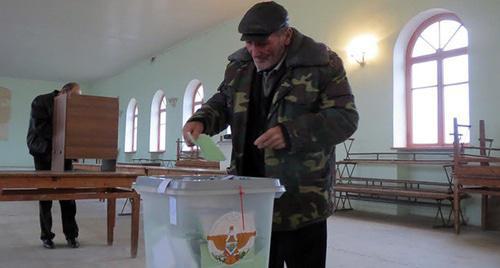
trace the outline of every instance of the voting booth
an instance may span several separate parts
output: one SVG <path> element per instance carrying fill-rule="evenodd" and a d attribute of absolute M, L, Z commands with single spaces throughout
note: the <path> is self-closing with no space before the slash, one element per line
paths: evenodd
<path fill-rule="evenodd" d="M 54 115 L 53 134 L 52 157 L 52 171 L 64 171 L 64 159 L 78 159 L 82 158 L 103 159 L 103 166 L 107 167 L 107 171 L 113 171 L 116 162 L 117 154 L 119 106 L 117 98 L 84 95 L 68 94 L 63 94 L 56 97 L 54 101 Z"/>

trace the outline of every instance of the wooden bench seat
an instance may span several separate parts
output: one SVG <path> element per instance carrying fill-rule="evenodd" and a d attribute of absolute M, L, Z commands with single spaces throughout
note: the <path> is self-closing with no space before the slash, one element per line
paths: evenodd
<path fill-rule="evenodd" d="M 414 198 L 419 198 L 436 200 L 440 200 L 451 199 L 454 195 L 446 189 L 441 190 L 435 189 L 425 189 L 421 188 L 405 189 L 400 187 L 390 186 L 378 186 L 370 185 L 348 184 L 336 184 L 334 187 L 336 192 L 337 191 L 352 193 L 367 194 L 385 196 L 405 197 Z"/>
<path fill-rule="evenodd" d="M 344 177 L 336 179 L 333 187 L 335 194 L 335 210 L 352 210 L 350 199 L 354 199 L 366 201 L 373 201 L 415 205 L 433 206 L 437 208 L 435 221 L 440 223 L 438 227 L 450 227 L 450 215 L 445 219 L 442 210 L 442 206 L 452 206 L 454 196 L 452 185 L 449 183 L 420 180 L 396 179 L 373 178 L 365 177 Z M 467 198 L 467 194 L 462 194 L 461 198 Z"/>
<path fill-rule="evenodd" d="M 353 183 L 357 183 L 362 182 L 365 184 L 387 183 L 400 184 L 428 186 L 450 187 L 450 183 L 419 180 L 399 179 L 390 179 L 378 178 L 358 177 L 346 177 L 342 178 L 338 178 L 336 183 L 340 183 L 344 184 L 349 181 Z"/>

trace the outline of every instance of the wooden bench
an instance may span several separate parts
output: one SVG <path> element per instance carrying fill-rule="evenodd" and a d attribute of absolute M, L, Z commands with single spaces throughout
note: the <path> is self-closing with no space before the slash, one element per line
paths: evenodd
<path fill-rule="evenodd" d="M 458 125 L 456 117 L 454 120 L 454 171 L 454 210 L 455 218 L 454 225 L 457 235 L 460 231 L 460 224 L 458 220 L 462 213 L 460 202 L 464 193 L 477 194 L 481 194 L 482 198 L 481 207 L 481 227 L 486 230 L 489 224 L 488 220 L 489 216 L 488 209 L 489 196 L 496 197 L 500 197 L 500 157 L 491 154 L 500 152 L 500 148 L 492 148 L 492 139 L 486 139 L 484 120 L 480 120 L 479 127 L 479 147 L 460 145 L 458 127 L 465 127 L 470 128 L 470 126 Z M 490 145 L 486 146 L 486 141 L 490 141 Z"/>
<path fill-rule="evenodd" d="M 334 187 L 336 194 L 335 210 L 352 210 L 350 199 L 412 205 L 431 206 L 437 208 L 435 217 L 436 226 L 449 226 L 451 219 L 451 212 L 446 218 L 442 211 L 443 207 L 452 205 L 452 201 L 454 196 L 449 183 L 445 183 L 419 180 L 386 179 L 374 178 L 351 177 L 345 178 L 337 179 Z M 461 196 L 466 199 L 466 194 Z"/>
<path fill-rule="evenodd" d="M 430 152 L 421 153 L 409 152 L 387 153 L 378 152 L 374 153 L 351 153 L 350 149 L 352 145 L 353 139 L 349 139 L 350 144 L 343 143 L 346 150 L 346 158 L 336 163 L 337 172 L 333 187 L 334 191 L 334 211 L 352 210 L 351 199 L 411 205 L 428 206 L 436 207 L 435 222 L 435 227 L 447 227 L 451 226 L 453 211 L 452 208 L 446 218 L 443 212 L 443 206 L 452 207 L 454 198 L 452 178 L 452 163 L 451 153 L 434 153 Z M 399 179 L 367 177 L 360 177 L 354 176 L 354 170 L 359 164 L 378 165 L 406 165 L 435 166 L 442 167 L 446 176 L 446 181 L 441 182 L 429 180 Z M 460 198 L 467 198 L 468 194 L 461 194 Z"/>

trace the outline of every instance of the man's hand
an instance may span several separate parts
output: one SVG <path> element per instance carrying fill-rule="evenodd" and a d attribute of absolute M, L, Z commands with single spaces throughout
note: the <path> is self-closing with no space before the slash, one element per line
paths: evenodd
<path fill-rule="evenodd" d="M 255 145 L 260 149 L 266 148 L 271 149 L 282 149 L 286 147 L 286 143 L 282 130 L 280 126 L 276 126 L 274 127 L 269 129 L 255 140 L 254 145 Z"/>
<path fill-rule="evenodd" d="M 194 146 L 194 144 L 191 139 L 191 138 L 188 133 L 190 133 L 192 137 L 196 140 L 201 133 L 203 132 L 204 128 L 204 127 L 203 123 L 196 121 L 192 121 L 186 123 L 183 128 L 183 135 L 184 139 L 188 146 Z"/>

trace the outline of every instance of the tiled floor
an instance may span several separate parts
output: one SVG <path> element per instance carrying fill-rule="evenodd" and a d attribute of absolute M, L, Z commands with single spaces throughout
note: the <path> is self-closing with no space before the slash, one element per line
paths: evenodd
<path fill-rule="evenodd" d="M 466 227 L 458 237 L 449 229 L 432 229 L 430 220 L 423 218 L 417 218 L 374 215 L 358 212 L 342 212 L 329 219 L 328 226 L 329 230 L 327 267 L 368 267 L 372 268 L 409 267 L 451 267 L 496 268 L 500 267 L 500 232 L 484 232 L 476 228 Z M 134 259 L 129 258 L 130 234 L 130 216 L 118 216 L 115 231 L 115 241 L 113 246 L 106 246 L 106 204 L 98 201 L 78 201 L 78 213 L 77 220 L 79 224 L 81 248 L 71 249 L 65 246 L 60 223 L 59 204 L 54 204 L 53 210 L 56 250 L 48 250 L 41 247 L 37 215 L 38 211 L 37 202 L 0 202 L 0 268 L 18 268 L 45 267 L 49 268 L 104 267 L 136 268 L 145 267 L 144 248 L 143 240 L 139 245 L 138 257 Z M 117 203 L 117 209 L 121 209 L 121 203 Z M 144 238 L 140 233 L 140 240 Z"/>
<path fill-rule="evenodd" d="M 415 268 L 419 267 L 426 268 L 443 268 L 448 267 L 459 268 L 500 268 L 500 232 L 485 232 L 473 227 L 465 227 L 460 235 L 455 235 L 452 229 L 432 229 L 432 220 L 425 218 L 418 218 L 363 214 L 359 212 L 343 212 L 336 214 L 329 224 L 328 251 L 327 267 L 364 267 L 377 268 L 402 267 Z"/>

